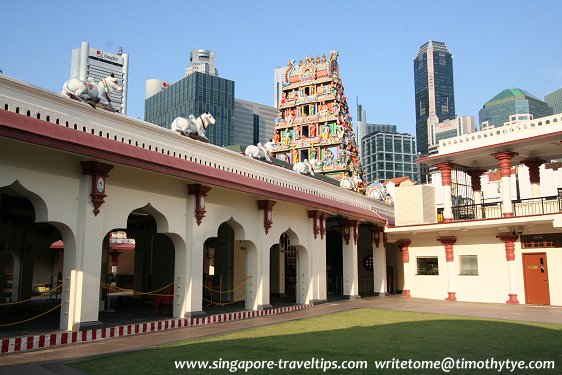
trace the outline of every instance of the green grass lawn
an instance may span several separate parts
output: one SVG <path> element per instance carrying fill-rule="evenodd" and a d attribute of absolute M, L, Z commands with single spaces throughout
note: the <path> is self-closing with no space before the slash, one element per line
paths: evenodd
<path fill-rule="evenodd" d="M 327 374 L 446 374 L 440 370 L 375 369 L 375 361 L 408 360 L 439 361 L 448 356 L 460 362 L 469 360 L 484 361 L 492 358 L 497 361 L 505 360 L 528 361 L 546 360 L 555 361 L 555 370 L 516 370 L 512 372 L 505 369 L 499 373 L 498 369 L 462 370 L 451 370 L 450 374 L 562 374 L 562 325 L 530 323 L 376 309 L 359 309 L 256 328 L 169 345 L 158 348 L 107 356 L 70 365 L 88 374 L 122 374 L 233 373 L 228 370 L 176 370 L 175 361 L 198 360 L 202 361 L 233 360 L 253 361 L 270 360 L 277 364 L 280 360 L 318 360 L 316 364 L 324 364 L 328 361 L 344 361 L 355 360 L 368 361 L 368 370 L 327 370 Z M 295 373 L 324 373 L 320 370 L 268 369 L 247 371 L 254 374 Z"/>

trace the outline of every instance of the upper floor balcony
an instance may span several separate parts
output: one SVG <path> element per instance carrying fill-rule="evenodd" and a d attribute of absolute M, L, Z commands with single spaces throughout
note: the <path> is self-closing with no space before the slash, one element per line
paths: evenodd
<path fill-rule="evenodd" d="M 434 180 L 432 185 L 421 185 L 407 191 L 398 189 L 395 202 L 396 216 L 396 226 L 413 226 L 417 225 L 463 223 L 479 221 L 484 223 L 478 225 L 495 225 L 494 220 L 518 222 L 538 220 L 546 216 L 559 215 L 562 211 L 562 170 L 556 160 L 562 158 L 562 113 L 441 141 L 438 154 L 418 160 L 433 167 L 437 172 L 433 176 Z M 493 191 L 485 190 L 493 186 Z M 559 217 L 556 221 L 562 221 Z"/>

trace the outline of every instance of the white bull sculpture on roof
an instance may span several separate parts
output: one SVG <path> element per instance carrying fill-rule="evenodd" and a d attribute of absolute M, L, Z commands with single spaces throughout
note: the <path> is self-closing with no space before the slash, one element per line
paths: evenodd
<path fill-rule="evenodd" d="M 209 125 L 215 124 L 215 119 L 209 112 L 205 112 L 196 118 L 193 114 L 189 115 L 188 118 L 178 117 L 172 122 L 171 127 L 172 130 L 182 135 L 190 136 L 208 142 L 208 138 L 206 136 L 206 131 Z"/>
<path fill-rule="evenodd" d="M 110 105 L 111 101 L 111 93 L 122 91 L 123 89 L 119 84 L 119 80 L 112 74 L 98 82 L 89 76 L 86 82 L 76 78 L 71 78 L 64 83 L 61 93 L 67 96 L 81 101 L 90 105 L 95 108 L 97 103 L 106 106 L 107 109 L 116 110 Z"/>

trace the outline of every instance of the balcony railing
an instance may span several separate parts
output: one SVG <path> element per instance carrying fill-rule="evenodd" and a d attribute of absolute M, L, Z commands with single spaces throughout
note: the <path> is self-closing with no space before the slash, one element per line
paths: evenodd
<path fill-rule="evenodd" d="M 547 197 L 524 199 L 514 201 L 514 216 L 523 216 L 543 214 L 550 214 L 555 213 L 562 212 L 562 197 L 558 196 L 551 196 Z"/>
<path fill-rule="evenodd" d="M 562 212 L 562 196 L 549 196 L 545 197 L 522 199 L 512 201 L 513 205 L 513 212 L 514 216 L 525 216 L 547 214 L 557 213 Z M 494 203 L 474 204 L 452 206 L 453 218 L 456 221 L 496 218 L 503 218 L 502 202 L 492 202 Z M 439 223 L 442 221 L 442 211 L 438 210 Z"/>

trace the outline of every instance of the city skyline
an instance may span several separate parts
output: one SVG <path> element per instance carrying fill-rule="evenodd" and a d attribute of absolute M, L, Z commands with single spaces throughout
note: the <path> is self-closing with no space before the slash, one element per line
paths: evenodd
<path fill-rule="evenodd" d="M 0 70 L 6 75 L 58 93 L 67 78 L 72 49 L 84 41 L 111 54 L 121 47 L 130 55 L 128 109 L 128 116 L 143 118 L 145 81 L 154 77 L 173 83 L 182 78 L 191 50 L 199 48 L 215 51 L 220 76 L 235 81 L 237 98 L 268 105 L 273 102 L 273 72 L 275 68 L 285 66 L 288 60 L 319 55 L 337 49 L 340 54 L 339 62 L 351 113 L 356 114 L 356 96 L 369 114 L 367 122 L 396 124 L 400 132 L 415 134 L 414 87 L 412 61 L 421 45 L 429 40 L 443 41 L 454 55 L 455 114 L 476 116 L 486 101 L 502 90 L 517 86 L 540 98 L 562 87 L 562 36 L 556 29 L 556 16 L 562 8 L 558 1 L 546 0 L 530 3 L 522 1 L 501 1 L 491 3 L 479 0 L 468 4 L 452 4 L 442 1 L 433 1 L 426 4 L 406 1 L 385 4 L 363 1 L 352 1 L 351 23 L 342 31 L 332 31 L 323 39 L 317 37 L 319 25 L 299 29 L 292 34 L 282 29 L 291 16 L 276 3 L 250 1 L 242 8 L 234 2 L 216 1 L 206 4 L 171 2 L 158 6 L 144 0 L 137 3 L 121 2 L 111 8 L 118 16 L 93 14 L 85 4 L 75 4 L 62 0 L 49 3 L 34 1 L 10 2 L 3 6 L 5 17 L 0 29 L 8 37 L 1 40 Z M 61 27 L 61 22 L 86 17 L 105 19 L 106 26 L 85 28 L 76 31 Z M 426 27 L 418 22 L 422 19 L 450 20 L 461 15 L 466 22 L 456 26 L 444 21 L 443 27 Z M 314 3 L 304 3 L 301 10 L 305 14 L 319 11 Z M 479 24 L 484 8 L 487 19 L 506 20 Z M 322 9 L 337 9 L 336 2 L 328 1 Z M 337 20 L 324 27 L 338 29 Z M 26 17 L 26 27 L 22 28 L 21 17 Z M 59 14 L 66 14 L 65 20 L 59 20 Z"/>

